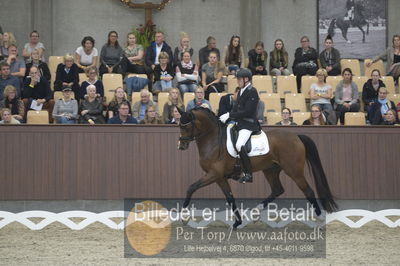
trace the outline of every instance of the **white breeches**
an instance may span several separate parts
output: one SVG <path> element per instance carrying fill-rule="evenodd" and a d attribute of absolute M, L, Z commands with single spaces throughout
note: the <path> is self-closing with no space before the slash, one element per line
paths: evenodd
<path fill-rule="evenodd" d="M 236 148 L 239 153 L 243 145 L 245 145 L 252 133 L 252 131 L 245 129 L 243 129 L 239 131 L 238 139 L 236 143 Z"/>

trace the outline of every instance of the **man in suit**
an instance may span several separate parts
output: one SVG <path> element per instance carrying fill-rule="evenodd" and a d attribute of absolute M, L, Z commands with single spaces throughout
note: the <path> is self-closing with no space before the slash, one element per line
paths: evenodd
<path fill-rule="evenodd" d="M 257 109 L 259 98 L 257 91 L 251 84 L 252 74 L 249 69 L 240 69 L 237 73 L 237 80 L 240 90 L 237 96 L 237 102 L 233 107 L 232 111 L 224 114 L 220 116 L 220 122 L 226 123 L 230 119 L 234 120 L 237 124 L 239 135 L 236 144 L 236 148 L 239 153 L 241 160 L 244 174 L 240 180 L 241 183 L 252 182 L 252 170 L 251 163 L 244 146 L 253 132 L 261 130 L 260 124 L 257 119 Z"/>

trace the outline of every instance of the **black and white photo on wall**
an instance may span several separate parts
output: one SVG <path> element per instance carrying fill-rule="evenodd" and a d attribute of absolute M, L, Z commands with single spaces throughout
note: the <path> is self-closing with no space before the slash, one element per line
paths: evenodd
<path fill-rule="evenodd" d="M 324 50 L 324 41 L 327 35 L 331 35 L 334 45 L 341 53 L 341 58 L 349 58 L 364 59 L 373 57 L 384 51 L 387 46 L 387 0 L 318 0 L 318 27 L 319 51 Z"/>

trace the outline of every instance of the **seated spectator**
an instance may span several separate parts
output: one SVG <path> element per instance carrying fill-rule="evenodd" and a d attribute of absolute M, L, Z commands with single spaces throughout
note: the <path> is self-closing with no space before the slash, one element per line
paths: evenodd
<path fill-rule="evenodd" d="M 159 59 L 159 54 L 163 52 L 167 54 L 169 59 L 171 59 L 169 63 L 171 67 L 172 65 L 173 56 L 171 48 L 164 40 L 164 33 L 160 31 L 159 31 L 155 33 L 155 41 L 152 42 L 148 48 L 146 52 L 146 54 L 145 61 L 147 66 L 151 68 L 151 71 L 155 69 L 156 65 L 160 64 Z"/>
<path fill-rule="evenodd" d="M 380 72 L 378 69 L 374 69 L 371 73 L 371 79 L 370 79 L 363 85 L 362 98 L 363 101 L 365 105 L 363 110 L 369 113 L 371 107 L 374 102 L 378 97 L 378 89 L 381 87 L 386 87 L 382 80 L 380 80 L 381 77 Z"/>
<path fill-rule="evenodd" d="M 318 70 L 318 66 L 317 62 L 318 56 L 317 52 L 314 48 L 310 47 L 310 42 L 308 36 L 303 36 L 301 39 L 301 47 L 297 48 L 295 54 L 295 59 L 293 65 L 293 72 L 295 76 L 296 74 L 297 88 L 298 92 L 300 92 L 301 86 L 301 82 L 302 76 L 307 75 L 315 75 L 317 70 Z"/>
<path fill-rule="evenodd" d="M 186 112 L 190 112 L 192 109 L 204 106 L 205 105 L 207 105 L 210 110 L 212 110 L 211 105 L 208 100 L 207 101 L 204 97 L 204 89 L 201 87 L 197 87 L 195 91 L 195 97 L 193 100 L 189 101 L 186 108 Z"/>
<path fill-rule="evenodd" d="M 54 90 L 57 91 L 61 91 L 65 86 L 71 87 L 75 95 L 79 95 L 79 78 L 78 67 L 74 62 L 74 58 L 71 54 L 66 54 L 64 57 L 64 63 L 60 63 L 57 67 L 55 80 L 54 85 Z"/>
<path fill-rule="evenodd" d="M 162 51 L 159 55 L 159 64 L 156 65 L 154 69 L 154 81 L 153 92 L 156 93 L 167 91 L 171 88 L 172 88 L 172 81 L 175 75 L 175 74 L 174 70 L 172 66 L 169 62 L 169 57 L 167 53 Z"/>
<path fill-rule="evenodd" d="M 16 40 L 13 33 L 11 32 L 4 32 L 3 37 L 3 41 L 1 46 L 0 47 L 0 53 L 6 58 L 7 58 L 9 54 L 8 50 L 9 46 L 14 45 L 16 45 Z"/>
<path fill-rule="evenodd" d="M 37 105 L 36 109 L 42 105 L 41 110 L 47 110 L 49 114 L 49 121 L 52 122 L 53 120 L 51 115 L 53 110 L 54 102 L 52 93 L 49 82 L 45 78 L 40 76 L 39 70 L 36 66 L 32 66 L 29 74 L 30 78 L 26 78 L 24 88 L 22 95 L 23 101 L 25 105 L 25 111 L 33 109 L 32 105 L 36 104 Z"/>
<path fill-rule="evenodd" d="M 181 114 L 179 112 L 176 106 L 174 106 L 172 115 L 173 117 L 171 121 L 170 120 L 169 124 L 175 124 L 179 125 L 180 123 Z"/>
<path fill-rule="evenodd" d="M 264 48 L 264 43 L 260 41 L 259 41 L 255 44 L 255 48 L 251 50 L 248 52 L 249 62 L 248 68 L 251 70 L 253 75 L 266 75 L 268 74 L 267 69 L 267 61 L 268 55 Z"/>
<path fill-rule="evenodd" d="M 336 111 L 340 119 L 340 123 L 344 126 L 344 118 L 346 112 L 358 112 L 360 108 L 358 101 L 358 88 L 356 84 L 352 80 L 352 72 L 350 68 L 345 68 L 342 73 L 343 79 L 344 80 L 340 81 L 336 88 L 335 95 L 335 99 Z"/>
<path fill-rule="evenodd" d="M 86 69 L 86 74 L 88 78 L 88 80 L 82 82 L 78 95 L 74 96 L 78 99 L 84 99 L 84 98 L 86 94 L 87 90 L 86 90 L 89 85 L 94 85 L 96 88 L 96 95 L 99 97 L 103 98 L 104 96 L 104 88 L 103 84 L 101 80 L 98 80 L 98 73 L 96 67 L 91 66 Z"/>
<path fill-rule="evenodd" d="M 30 69 L 33 65 L 39 68 L 40 76 L 45 78 L 45 79 L 49 81 L 51 80 L 51 76 L 50 71 L 48 65 L 44 62 L 40 60 L 40 55 L 38 50 L 36 49 L 34 49 L 31 54 L 30 58 L 30 62 L 26 64 L 26 68 L 25 77 L 29 75 Z"/>
<path fill-rule="evenodd" d="M 4 60 L 4 56 L 2 55 L 1 50 L 3 42 L 3 32 L 1 26 L 0 27 L 0 61 Z"/>
<path fill-rule="evenodd" d="M 129 110 L 127 114 L 132 115 L 131 106 L 131 104 L 126 97 L 125 91 L 124 91 L 122 87 L 118 87 L 115 91 L 114 96 L 107 109 L 108 117 L 110 119 L 118 115 L 119 106 L 122 102 L 126 102 L 129 106 Z"/>
<path fill-rule="evenodd" d="M 90 36 L 85 36 L 81 42 L 81 46 L 76 49 L 75 54 L 75 61 L 78 67 L 78 72 L 81 73 L 85 73 L 88 68 L 91 67 L 97 68 L 98 49 L 94 47 L 95 45 L 95 40 Z"/>
<path fill-rule="evenodd" d="M 311 111 L 310 118 L 304 121 L 303 124 L 304 125 L 312 125 L 317 126 L 322 125 L 326 125 L 326 123 L 321 109 L 319 105 L 312 105 L 311 107 Z"/>
<path fill-rule="evenodd" d="M 335 76 L 340 75 L 341 71 L 341 67 L 340 62 L 341 59 L 339 51 L 333 47 L 332 48 L 333 43 L 332 36 L 328 35 L 325 40 L 325 50 L 322 51 L 319 56 L 320 62 L 322 68 L 326 69 L 327 72 L 329 76 Z"/>
<path fill-rule="evenodd" d="M 69 87 L 65 87 L 62 91 L 62 99 L 58 99 L 55 103 L 52 115 L 56 122 L 56 123 L 61 124 L 75 124 L 77 119 L 78 119 L 78 102 L 74 99 L 71 98 L 71 93 L 72 89 Z"/>
<path fill-rule="evenodd" d="M 30 62 L 31 58 L 31 55 L 34 50 L 37 50 L 39 54 L 39 59 L 43 62 L 45 62 L 44 51 L 45 53 L 45 48 L 43 44 L 44 43 L 39 42 L 39 33 L 35 30 L 30 33 L 30 42 L 25 44 L 24 48 L 22 52 L 22 56 L 24 57 L 26 63 Z"/>
<path fill-rule="evenodd" d="M 121 66 L 122 72 L 123 74 L 128 73 L 142 74 L 146 74 L 146 70 L 144 64 L 144 49 L 142 45 L 136 43 L 136 37 L 134 33 L 129 33 L 127 36 L 127 46 L 124 48 L 123 53 L 123 57 L 121 61 Z"/>
<path fill-rule="evenodd" d="M 274 45 L 274 50 L 270 52 L 270 63 L 271 75 L 277 76 L 282 75 L 286 76 L 290 75 L 290 71 L 288 69 L 289 62 L 288 55 L 283 42 L 281 39 L 276 39 Z"/>
<path fill-rule="evenodd" d="M 383 118 L 384 121 L 380 124 L 383 125 L 398 125 L 398 120 L 396 114 L 396 113 L 393 109 L 389 109 L 386 114 Z"/>
<path fill-rule="evenodd" d="M 178 89 L 176 88 L 171 88 L 169 91 L 168 102 L 164 104 L 163 111 L 163 120 L 166 124 L 170 123 L 173 118 L 173 110 L 176 105 L 180 109 L 184 110 L 185 107 L 180 93 Z"/>
<path fill-rule="evenodd" d="M 190 40 L 188 34 L 184 32 L 181 32 L 180 35 L 180 40 L 179 45 L 175 48 L 173 58 L 173 66 L 176 67 L 177 67 L 179 63 L 183 61 L 183 54 L 186 52 L 188 52 L 191 58 L 193 55 L 193 48 L 190 47 Z"/>
<path fill-rule="evenodd" d="M 8 63 L 4 61 L 0 62 L 0 100 L 3 100 L 3 94 L 4 90 L 7 85 L 11 85 L 16 88 L 17 92 L 17 97 L 18 99 L 21 95 L 21 84 L 19 78 L 16 77 L 11 75 L 10 71 L 10 67 Z"/>
<path fill-rule="evenodd" d="M 203 88 L 205 92 L 205 99 L 209 100 L 209 94 L 212 92 L 220 92 L 224 91 L 224 84 L 221 82 L 223 74 L 223 68 L 218 60 L 218 55 L 214 52 L 210 52 L 209 57 L 209 62 L 204 64 L 202 67 L 202 82 Z"/>
<path fill-rule="evenodd" d="M 114 31 L 110 31 L 108 35 L 108 42 L 102 47 L 100 55 L 100 64 L 99 72 L 101 77 L 106 73 L 121 73 L 122 71 L 120 68 L 120 61 L 123 56 L 123 50 L 119 44 L 118 39 L 118 33 Z"/>
<path fill-rule="evenodd" d="M 11 113 L 10 109 L 6 108 L 3 108 L 1 111 L 1 119 L 0 124 L 20 124 L 20 122 L 14 118 L 11 114 Z"/>
<path fill-rule="evenodd" d="M 140 124 L 162 124 L 161 120 L 157 117 L 157 114 L 155 110 L 154 106 L 152 106 L 148 105 L 146 108 L 144 119 L 140 121 Z"/>
<path fill-rule="evenodd" d="M 118 104 L 118 110 L 117 115 L 108 120 L 108 124 L 138 124 L 137 120 L 129 114 L 130 108 L 130 104 L 127 102 L 125 101 Z"/>
<path fill-rule="evenodd" d="M 387 60 L 386 65 L 386 75 L 394 76 L 393 77 L 396 83 L 398 82 L 398 79 L 400 75 L 400 35 L 395 35 L 393 36 L 392 41 L 392 47 L 388 47 L 383 54 L 380 55 L 376 57 L 370 62 L 367 63 L 366 66 L 369 67 L 380 59 L 384 60 L 386 59 Z"/>
<path fill-rule="evenodd" d="M 393 101 L 388 100 L 387 97 L 387 89 L 384 87 L 382 87 L 378 89 L 378 99 L 373 101 L 375 102 L 372 105 L 369 113 L 368 116 L 372 125 L 379 125 L 383 123 L 384 122 L 384 118 L 387 113 L 390 109 L 396 111 L 396 107 Z"/>
<path fill-rule="evenodd" d="M 178 87 L 182 95 L 187 92 L 194 92 L 198 85 L 198 77 L 199 79 L 198 70 L 198 66 L 192 62 L 190 52 L 185 51 L 187 52 L 183 52 L 182 57 L 182 61 L 179 62 L 176 67 L 176 75 L 178 83 Z"/>
<path fill-rule="evenodd" d="M 87 98 L 86 96 L 84 100 L 81 100 L 79 107 L 80 118 L 79 121 L 80 124 L 105 124 L 105 120 L 103 116 L 103 108 L 102 99 L 98 97 L 97 96 L 96 91 L 96 87 L 93 85 L 89 85 L 87 88 Z"/>
<path fill-rule="evenodd" d="M 313 105 L 319 105 L 322 110 L 325 111 L 329 112 L 329 111 L 333 110 L 332 104 L 331 103 L 332 93 L 332 89 L 330 85 L 326 83 L 327 73 L 328 72 L 324 69 L 319 69 L 316 74 L 316 75 L 318 79 L 317 83 L 313 83 L 310 88 L 310 100 L 311 98 L 310 104 Z"/>
<path fill-rule="evenodd" d="M 223 62 L 227 68 L 228 72 L 232 75 L 236 75 L 237 70 L 243 65 L 244 65 L 244 53 L 243 48 L 240 43 L 240 37 L 235 35 L 231 37 L 229 45 L 225 46 L 223 52 L 223 57 L 222 55 Z"/>
<path fill-rule="evenodd" d="M 25 107 L 23 101 L 17 98 L 17 91 L 15 87 L 11 85 L 7 85 L 4 90 L 4 98 L 0 103 L 0 108 L 5 108 L 10 109 L 12 117 L 19 121 L 23 124 L 23 118 L 25 114 Z"/>
<path fill-rule="evenodd" d="M 17 46 L 11 44 L 8 48 L 8 55 L 7 62 L 10 66 L 10 69 L 11 75 L 18 77 L 21 81 L 25 77 L 26 67 L 25 63 L 23 59 L 18 58 L 18 51 Z"/>
<path fill-rule="evenodd" d="M 291 126 L 298 125 L 292 121 L 291 114 L 291 110 L 289 108 L 285 107 L 284 107 L 281 112 L 282 120 L 274 125 L 287 126 Z"/>
<path fill-rule="evenodd" d="M 150 93 L 148 89 L 142 89 L 140 93 L 141 100 L 133 104 L 132 111 L 132 116 L 136 118 L 139 122 L 143 120 L 145 116 L 145 111 L 148 105 L 153 106 L 155 106 L 154 107 L 156 111 L 157 117 L 159 117 L 158 108 L 156 104 L 151 100 L 150 99 Z"/>
<path fill-rule="evenodd" d="M 220 56 L 220 52 L 218 48 L 216 48 L 216 40 L 214 37 L 210 36 L 207 39 L 207 46 L 204 47 L 199 50 L 199 63 L 200 67 L 209 62 L 209 56 L 211 52 L 214 52 L 217 56 L 217 60 L 219 61 Z"/>

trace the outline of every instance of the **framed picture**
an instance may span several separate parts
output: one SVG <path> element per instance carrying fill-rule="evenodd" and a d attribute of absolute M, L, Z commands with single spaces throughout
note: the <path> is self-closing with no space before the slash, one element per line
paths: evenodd
<path fill-rule="evenodd" d="M 341 54 L 341 58 L 365 59 L 374 57 L 382 53 L 387 48 L 387 0 L 318 0 L 318 44 L 320 52 L 324 50 L 324 41 L 328 34 L 332 36 L 334 47 L 339 50 Z"/>

